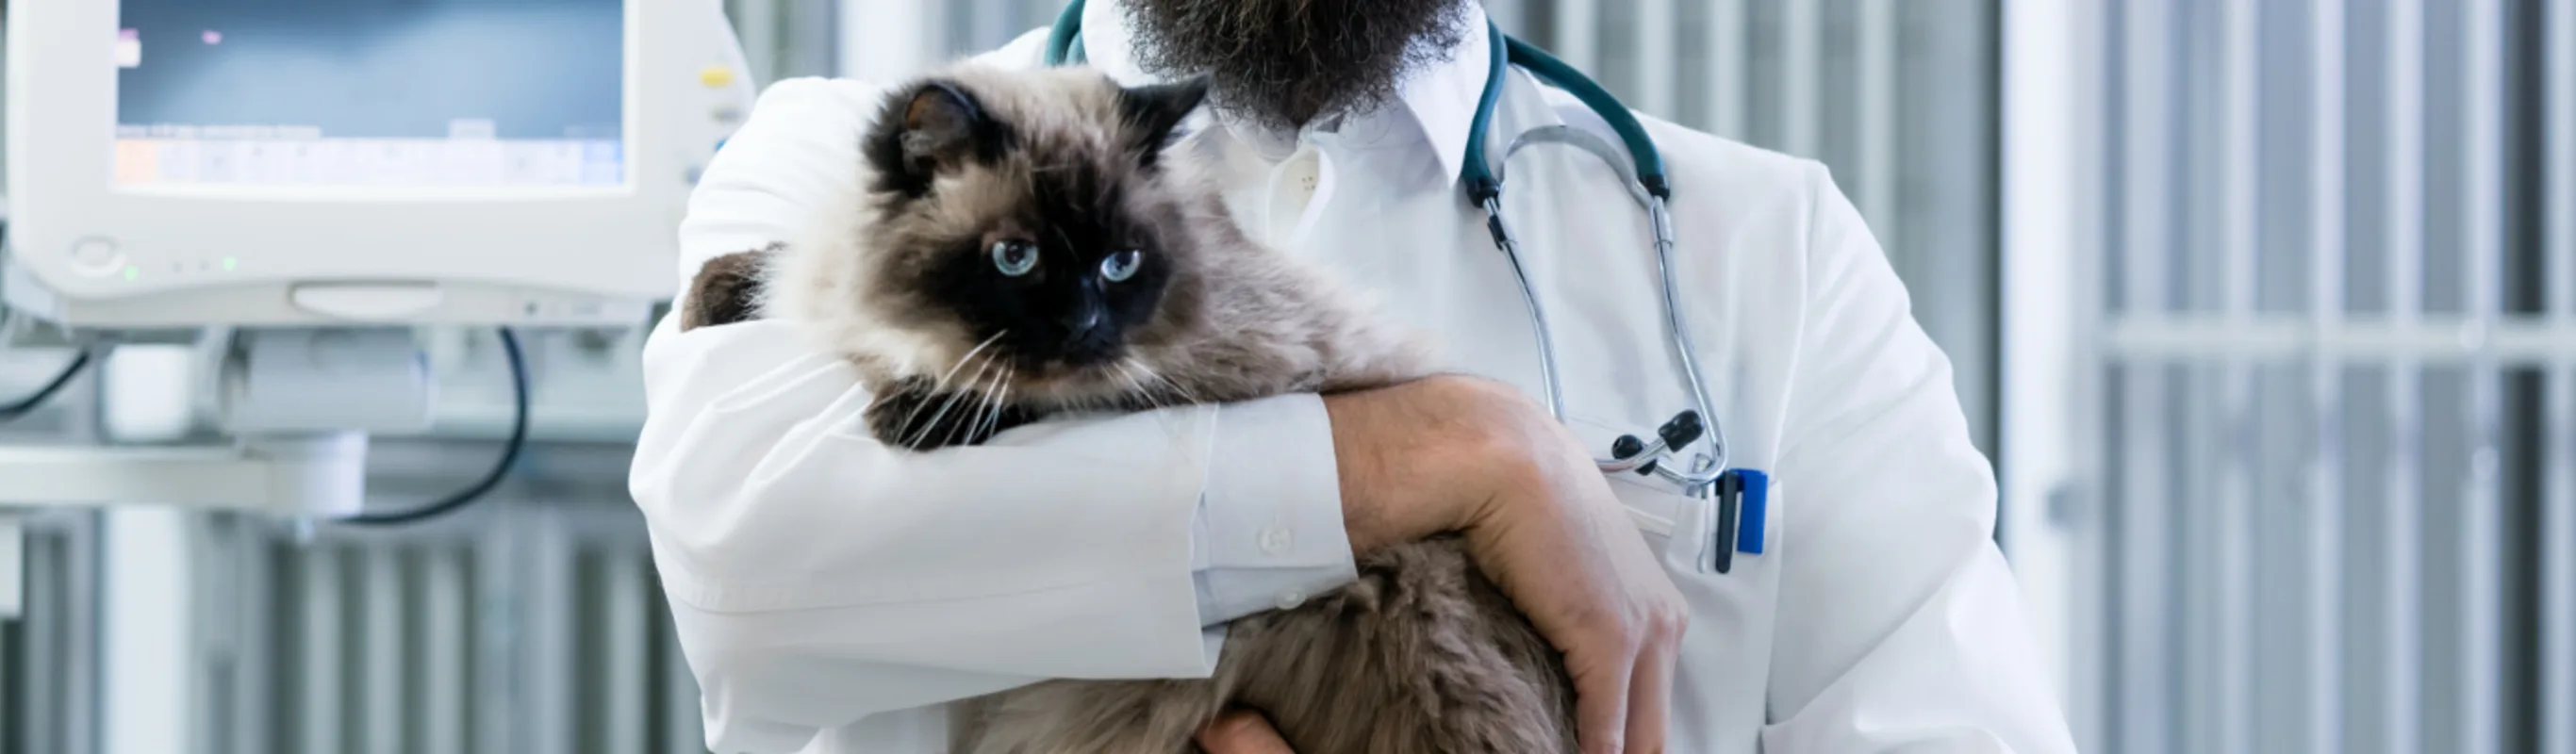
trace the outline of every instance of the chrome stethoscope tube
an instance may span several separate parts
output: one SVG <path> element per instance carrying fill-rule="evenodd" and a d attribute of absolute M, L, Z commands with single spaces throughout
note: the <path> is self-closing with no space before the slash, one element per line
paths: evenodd
<path fill-rule="evenodd" d="M 1552 142 L 1573 146 L 1596 155 L 1621 175 L 1622 183 L 1648 214 L 1661 285 L 1667 341 L 1692 397 L 1694 411 L 1679 415 L 1661 427 L 1652 439 L 1623 437 L 1613 457 L 1593 459 L 1604 473 L 1628 472 L 1653 464 L 1653 473 L 1695 494 L 1724 476 L 1726 448 L 1712 400 L 1705 387 L 1680 306 L 1680 295 L 1672 257 L 1677 238 L 1664 200 L 1649 194 L 1608 144 L 1595 134 L 1562 124 L 1523 132 L 1509 145 L 1493 171 L 1499 189 L 1510 157 L 1529 145 Z M 1481 202 L 1498 249 L 1503 252 L 1520 287 L 1539 353 L 1541 382 L 1553 416 L 1562 423 L 1565 413 L 1551 329 L 1530 275 L 1518 252 L 1517 240 L 1507 225 L 1498 194 Z M 1698 455 L 1685 470 L 1663 461 L 1705 434 L 1712 452 Z"/>

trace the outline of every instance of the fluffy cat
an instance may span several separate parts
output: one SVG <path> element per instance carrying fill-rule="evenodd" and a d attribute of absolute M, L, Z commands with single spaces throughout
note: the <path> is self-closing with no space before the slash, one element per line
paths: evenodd
<path fill-rule="evenodd" d="M 867 180 L 809 240 L 715 259 L 696 278 L 682 314 L 684 328 L 775 316 L 811 324 L 852 361 L 876 394 L 866 420 L 883 443 L 919 451 L 980 442 L 1007 428 L 1055 414 L 1370 388 L 1429 374 L 1431 362 L 1413 333 L 1381 324 L 1331 276 L 1246 238 L 1180 143 L 1180 124 L 1203 103 L 1204 80 L 1127 89 L 1088 69 L 1002 71 L 962 65 L 894 90 L 863 145 Z M 1454 537 L 1445 537 L 1362 556 L 1357 582 L 1291 608 L 1236 620 L 1211 679 L 1044 682 L 962 703 L 954 750 L 973 754 L 1168 753 L 1192 751 L 1191 736 L 1231 705 L 1261 710 L 1301 753 L 1573 752 L 1573 695 L 1559 655 L 1470 562 Z"/>

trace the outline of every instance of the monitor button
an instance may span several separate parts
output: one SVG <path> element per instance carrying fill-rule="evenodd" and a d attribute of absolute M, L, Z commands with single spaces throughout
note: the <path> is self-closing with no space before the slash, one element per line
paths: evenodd
<path fill-rule="evenodd" d="M 81 275 L 97 277 L 112 274 L 124 266 L 126 259 L 118 244 L 110 239 L 93 237 L 79 240 L 73 244 L 70 250 L 70 258 L 74 271 Z"/>

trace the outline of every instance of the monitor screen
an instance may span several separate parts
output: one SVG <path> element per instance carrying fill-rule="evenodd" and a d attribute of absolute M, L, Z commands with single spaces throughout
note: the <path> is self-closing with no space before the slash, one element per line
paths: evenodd
<path fill-rule="evenodd" d="M 118 70 L 114 182 L 121 187 L 605 187 L 625 185 L 628 173 L 624 99 L 626 0 L 122 0 L 115 59 Z"/>

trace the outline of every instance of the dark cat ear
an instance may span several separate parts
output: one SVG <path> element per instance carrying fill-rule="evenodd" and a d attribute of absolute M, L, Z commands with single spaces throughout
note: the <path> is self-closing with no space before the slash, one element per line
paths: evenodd
<path fill-rule="evenodd" d="M 927 193 L 933 177 L 942 169 L 973 159 L 991 159 L 1000 156 L 1008 137 L 1005 127 L 986 113 L 978 100 L 964 88 L 949 81 L 933 80 L 913 85 L 889 98 L 866 145 L 866 154 L 878 174 L 879 189 L 917 196 Z"/>
<path fill-rule="evenodd" d="M 1130 128 L 1130 144 L 1142 164 L 1151 165 L 1162 150 L 1177 137 L 1180 124 L 1199 109 L 1209 93 L 1210 77 L 1200 75 L 1177 82 L 1121 89 L 1119 103 Z"/>

